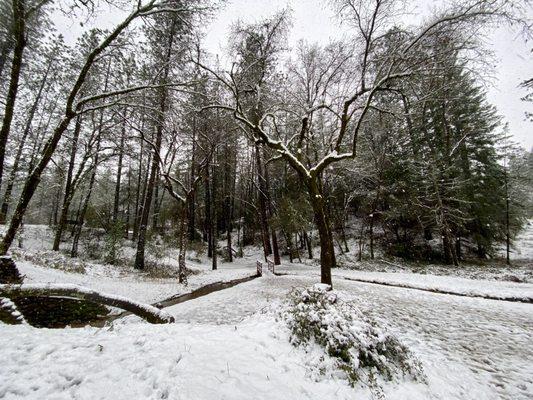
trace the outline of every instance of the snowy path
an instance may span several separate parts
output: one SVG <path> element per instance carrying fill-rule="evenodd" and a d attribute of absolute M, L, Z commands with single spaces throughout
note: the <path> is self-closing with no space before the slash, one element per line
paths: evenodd
<path fill-rule="evenodd" d="M 355 303 L 363 310 L 390 327 L 421 356 L 426 369 L 435 372 L 429 374 L 432 385 L 439 386 L 435 379 L 442 379 L 442 385 L 449 385 L 453 380 L 460 398 L 507 399 L 511 400 L 528 399 L 533 395 L 533 306 L 529 304 L 517 304 L 491 300 L 468 298 L 414 291 L 407 289 L 338 280 L 336 284 L 337 289 L 355 296 Z M 212 324 L 236 324 L 249 315 L 266 308 L 280 299 L 291 287 L 309 285 L 316 280 L 311 277 L 284 276 L 275 278 L 263 278 L 167 309 L 180 322 Z M 473 385 L 460 377 L 467 374 L 478 383 Z"/>
<path fill-rule="evenodd" d="M 365 271 L 338 268 L 332 271 L 334 287 L 340 279 L 348 279 L 370 283 L 407 287 L 415 289 L 434 291 L 440 291 L 444 293 L 476 297 L 483 297 L 497 299 L 507 299 L 512 301 L 533 302 L 533 283 L 519 283 L 507 281 L 496 281 L 476 279 L 471 279 L 460 277 L 413 273 L 409 272 L 387 272 Z M 280 267 L 275 271 L 282 274 L 314 276 L 319 277 L 319 267 L 311 267 L 304 264 L 295 263 Z"/>

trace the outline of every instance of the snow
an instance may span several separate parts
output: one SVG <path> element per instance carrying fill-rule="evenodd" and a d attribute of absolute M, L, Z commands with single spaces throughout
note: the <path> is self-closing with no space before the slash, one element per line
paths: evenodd
<path fill-rule="evenodd" d="M 18 310 L 15 304 L 9 299 L 4 297 L 0 297 L 0 310 L 2 310 L 10 314 L 12 318 L 19 322 L 17 323 L 25 324 L 27 323 L 24 317 Z"/>
<path fill-rule="evenodd" d="M 274 320 L 271 313 L 292 287 L 308 287 L 317 281 L 312 277 L 287 276 L 256 279 L 167 309 L 180 323 L 165 325 L 149 325 L 132 316 L 115 322 L 112 328 L 93 328 L 54 330 L 17 326 L 1 326 L 0 345 L 3 350 L 3 360 L 0 366 L 0 398 L 11 399 L 108 399 L 157 398 L 180 399 L 371 399 L 371 394 L 366 387 L 351 388 L 345 381 L 333 377 L 316 381 L 311 377 L 308 363 L 315 356 L 289 345 L 286 329 Z M 351 297 L 360 309 L 390 328 L 420 359 L 427 377 L 427 384 L 411 382 L 394 382 L 383 387 L 388 399 L 424 399 L 501 399 L 518 400 L 531 398 L 533 391 L 533 316 L 531 305 L 441 295 L 339 280 L 336 289 Z"/>
<path fill-rule="evenodd" d="M 375 283 L 379 283 L 409 287 L 410 288 L 435 291 L 440 291 L 462 295 L 482 297 L 489 297 L 503 299 L 516 299 L 533 302 L 533 284 L 508 282 L 506 281 L 491 281 L 475 280 L 457 277 L 447 276 L 439 276 L 411 273 L 390 273 L 359 271 L 344 271 L 333 274 L 335 277 L 360 280 Z"/>
<path fill-rule="evenodd" d="M 511 255 L 512 259 L 520 259 L 533 260 L 533 219 L 529 219 L 526 224 L 522 232 L 519 233 L 514 241 L 512 248 L 512 253 Z M 499 253 L 503 254 L 503 250 Z"/>
<path fill-rule="evenodd" d="M 334 287 L 338 279 L 359 280 L 373 283 L 402 286 L 417 289 L 448 292 L 462 295 L 503 299 L 517 299 L 525 301 L 533 301 L 533 283 L 521 283 L 506 281 L 490 281 L 478 279 L 469 279 L 460 277 L 413 273 L 409 272 L 399 272 L 391 273 L 387 272 L 365 271 L 346 269 L 334 269 L 332 272 Z M 319 276 L 319 270 L 315 267 L 299 263 L 285 264 L 282 268 L 278 268 L 278 272 L 283 274 Z"/>
<path fill-rule="evenodd" d="M 181 285 L 175 278 L 150 278 L 133 271 L 128 274 L 121 275 L 115 274 L 106 274 L 102 267 L 97 265 L 93 268 L 88 268 L 85 274 L 80 274 L 42 267 L 28 262 L 20 262 L 16 263 L 21 274 L 26 276 L 24 282 L 33 283 L 71 283 L 95 289 L 104 292 L 120 295 L 145 303 L 154 303 L 178 294 L 188 293 L 197 288 L 215 282 L 224 282 L 253 275 L 256 271 L 252 268 L 225 268 L 223 263 L 219 270 L 207 272 L 205 265 L 201 274 L 189 276 L 187 286 Z"/>
<path fill-rule="evenodd" d="M 284 276 L 268 275 L 164 309 L 177 320 L 174 324 L 152 325 L 133 315 L 117 319 L 109 326 L 102 328 L 37 329 L 26 325 L 11 326 L 0 324 L 0 347 L 3 351 L 0 366 L 0 399 L 206 399 L 376 399 L 368 387 L 358 386 L 351 388 L 346 381 L 337 376 L 320 376 L 312 372 L 319 353 L 312 348 L 306 350 L 290 345 L 288 327 L 274 317 L 293 287 L 309 288 L 319 281 L 319 268 L 315 265 L 285 262 L 275 270 L 291 274 Z M 533 305 L 529 304 L 441 294 L 392 286 L 359 282 L 342 278 L 376 280 L 386 283 L 457 292 L 461 294 L 507 296 L 533 296 L 533 284 L 414 273 L 400 270 L 394 272 L 363 271 L 341 268 L 333 270 L 333 287 L 337 293 L 402 341 L 421 362 L 427 383 L 398 380 L 384 385 L 386 399 L 403 400 L 471 400 L 524 400 L 533 398 Z M 189 276 L 189 287 L 178 284 L 176 279 L 158 279 L 112 266 L 88 263 L 84 273 L 74 273 L 21 261 L 16 262 L 27 283 L 55 283 L 80 285 L 147 303 L 152 303 L 211 283 L 254 275 L 258 250 L 247 248 L 245 257 L 232 264 L 221 263 L 218 271 L 211 271 L 206 261 L 187 263 L 202 273 Z M 31 245 L 36 248 L 38 239 L 32 239 Z"/>

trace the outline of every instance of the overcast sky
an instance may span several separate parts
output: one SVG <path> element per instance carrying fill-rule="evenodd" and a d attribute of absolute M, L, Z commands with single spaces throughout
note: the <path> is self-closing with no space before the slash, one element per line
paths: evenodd
<path fill-rule="evenodd" d="M 225 5 L 205 27 L 206 35 L 204 44 L 210 52 L 223 55 L 230 25 L 239 19 L 245 22 L 255 22 L 287 7 L 292 8 L 293 25 L 289 39 L 291 45 L 302 39 L 323 44 L 346 34 L 341 28 L 326 0 L 227 0 Z M 519 85 L 523 80 L 533 77 L 533 56 L 531 43 L 526 44 L 522 37 L 509 29 L 502 27 L 491 33 L 489 40 L 496 59 L 493 83 L 487 87 L 489 101 L 496 106 L 499 112 L 508 123 L 510 132 L 518 142 L 527 148 L 533 148 L 533 123 L 524 117 L 526 110 L 533 113 L 533 106 L 520 100 L 526 93 Z M 80 28 L 56 14 L 56 26 L 66 37 L 69 42 L 79 33 Z M 120 20 L 121 16 L 113 12 L 104 13 L 94 22 L 85 26 L 97 25 L 101 27 L 108 27 Z M 432 0 L 418 0 L 416 12 L 426 12 L 436 3 Z M 530 9 L 529 17 L 533 17 L 533 9 Z"/>

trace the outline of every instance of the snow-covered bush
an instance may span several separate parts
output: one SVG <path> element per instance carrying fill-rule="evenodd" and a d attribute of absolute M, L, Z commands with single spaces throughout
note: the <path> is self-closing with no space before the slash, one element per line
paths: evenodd
<path fill-rule="evenodd" d="M 81 256 L 86 258 L 90 260 L 100 260 L 104 258 L 104 247 L 102 244 L 102 240 L 99 236 L 95 235 L 89 235 L 83 243 L 84 247 L 84 251 Z"/>
<path fill-rule="evenodd" d="M 316 367 L 320 373 L 326 373 L 329 366 L 341 372 L 352 386 L 361 381 L 374 386 L 379 376 L 386 380 L 392 380 L 395 376 L 404 375 L 416 380 L 423 376 L 420 364 L 407 348 L 393 336 L 377 326 L 376 322 L 351 305 L 343 301 L 326 285 L 316 285 L 310 289 L 295 289 L 290 293 L 288 305 L 281 311 L 281 317 L 288 325 L 291 343 L 296 346 L 301 346 L 311 351 L 316 344 L 325 353 L 320 358 Z"/>
<path fill-rule="evenodd" d="M 82 275 L 86 270 L 86 263 L 83 261 L 76 258 L 68 257 L 59 252 L 53 251 L 41 251 L 33 253 L 26 251 L 21 251 L 13 248 L 12 253 L 14 260 L 24 260 L 40 266 L 57 269 L 69 272 L 81 273 Z"/>
<path fill-rule="evenodd" d="M 124 235 L 125 225 L 120 221 L 116 221 L 110 228 L 106 234 L 105 240 L 104 255 L 104 262 L 111 264 L 116 264 L 120 259 L 122 255 L 122 250 L 124 239 Z"/>
<path fill-rule="evenodd" d="M 161 235 L 157 234 L 151 234 L 146 243 L 146 254 L 148 261 L 156 264 L 160 263 L 164 259 L 170 257 L 170 246 Z"/>

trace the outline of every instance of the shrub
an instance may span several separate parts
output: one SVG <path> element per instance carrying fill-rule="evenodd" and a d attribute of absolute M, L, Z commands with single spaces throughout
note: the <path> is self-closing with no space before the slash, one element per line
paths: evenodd
<path fill-rule="evenodd" d="M 124 231 L 125 227 L 123 222 L 117 221 L 111 225 L 109 230 L 107 231 L 105 239 L 104 256 L 104 262 L 111 264 L 115 264 L 119 261 L 122 254 L 122 250 L 124 239 Z"/>
<path fill-rule="evenodd" d="M 16 260 L 21 259 L 43 267 L 51 268 L 69 272 L 84 274 L 86 270 L 86 263 L 78 259 L 67 257 L 60 252 L 52 251 L 43 251 L 32 253 L 25 251 L 16 251 L 15 248 L 12 252 L 13 256 Z"/>
<path fill-rule="evenodd" d="M 151 234 L 148 239 L 146 243 L 146 252 L 149 259 L 154 262 L 157 263 L 170 256 L 170 247 L 163 237 L 157 234 Z"/>
<path fill-rule="evenodd" d="M 94 235 L 89 235 L 84 242 L 84 252 L 83 256 L 84 256 L 91 260 L 99 260 L 104 258 L 104 247 L 101 240 L 98 236 Z"/>
<path fill-rule="evenodd" d="M 326 353 L 320 359 L 319 372 L 325 374 L 328 365 L 341 372 L 352 386 L 361 381 L 372 387 L 377 385 L 375 375 L 379 375 L 386 380 L 391 380 L 398 375 L 406 375 L 416 380 L 423 377 L 421 366 L 408 349 L 393 336 L 378 327 L 376 323 L 354 307 L 340 300 L 334 292 L 330 291 L 328 285 L 316 285 L 310 289 L 295 289 L 290 293 L 288 304 L 281 313 L 281 317 L 286 322 L 290 332 L 290 341 L 293 345 L 310 348 L 315 344 Z"/>

